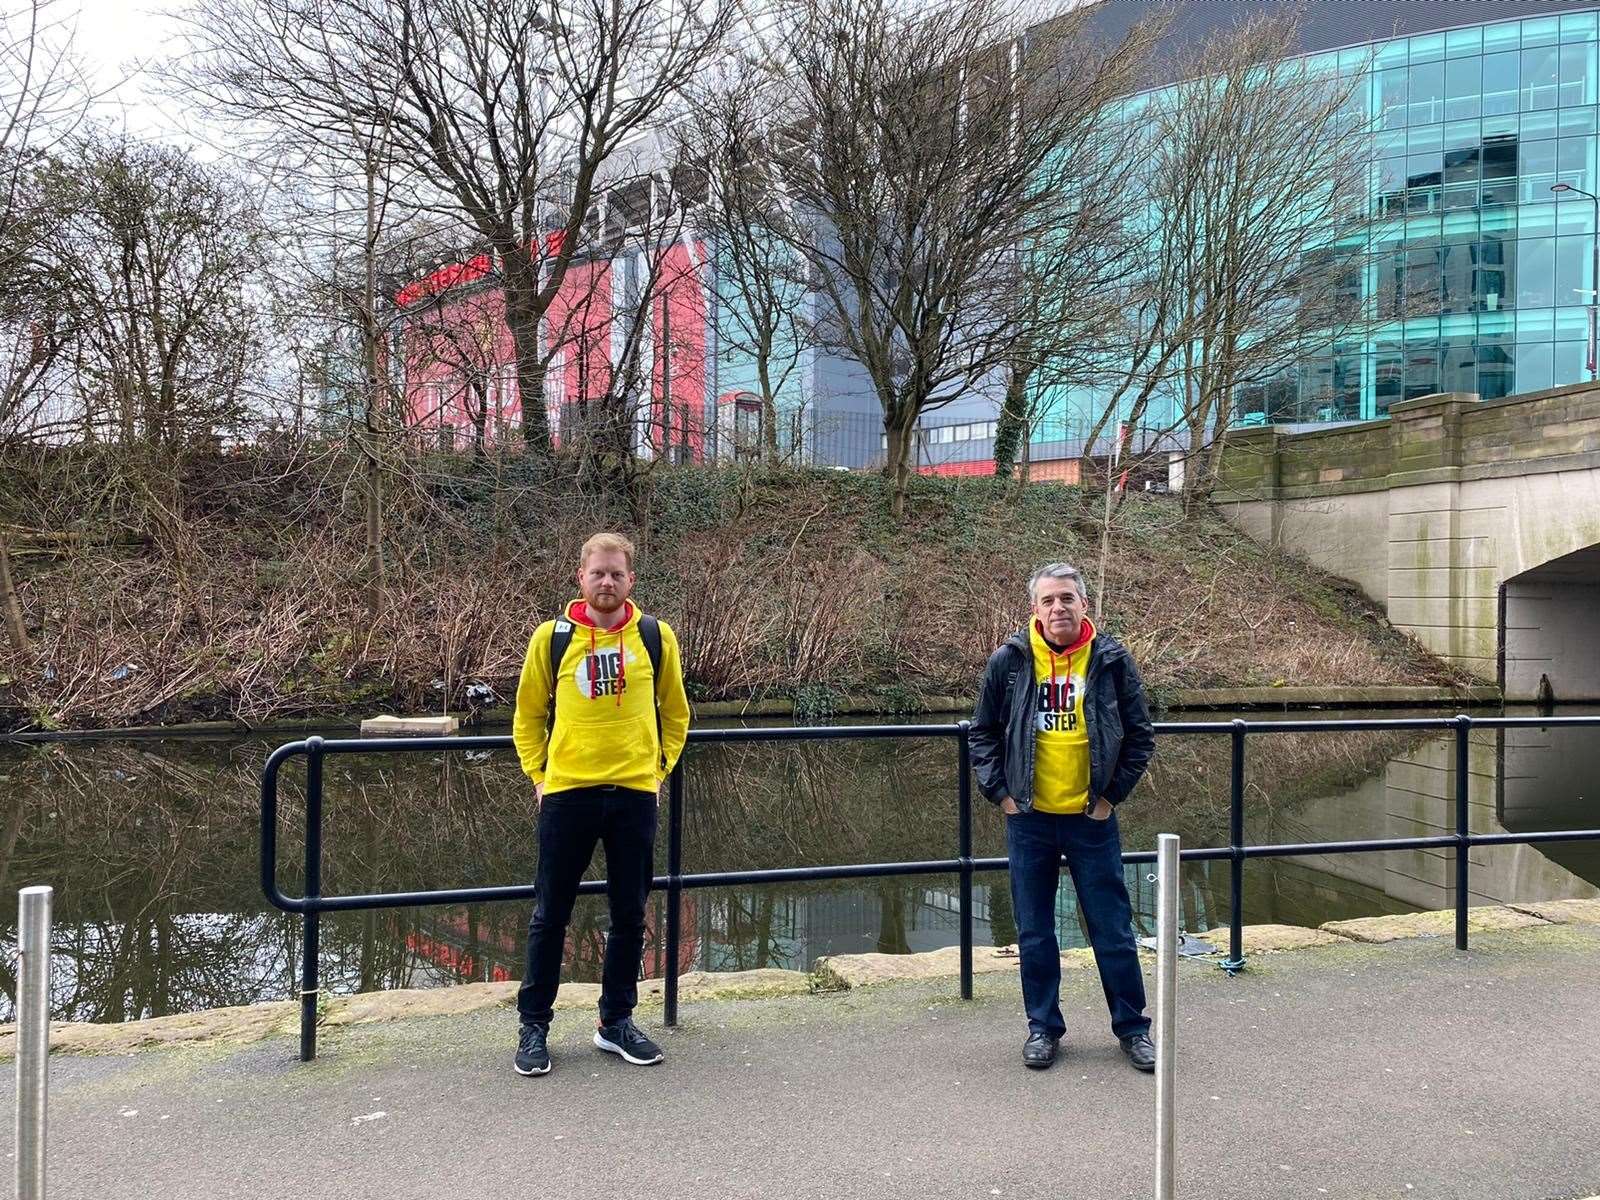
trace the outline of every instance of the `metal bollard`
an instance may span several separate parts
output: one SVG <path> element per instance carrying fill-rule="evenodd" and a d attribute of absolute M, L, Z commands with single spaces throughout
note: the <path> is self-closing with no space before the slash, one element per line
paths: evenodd
<path fill-rule="evenodd" d="M 34 886 L 19 891 L 18 950 L 16 1165 L 16 1195 L 19 1200 L 44 1200 L 46 1172 L 45 1156 L 47 1111 L 52 887 Z"/>
<path fill-rule="evenodd" d="M 1156 1200 L 1175 1200 L 1174 1128 L 1175 1088 L 1176 979 L 1178 926 L 1179 836 L 1162 833 L 1157 840 L 1157 864 L 1158 892 L 1156 1005 L 1154 1019 L 1156 1059 L 1156 1125 L 1157 1129 Z"/>

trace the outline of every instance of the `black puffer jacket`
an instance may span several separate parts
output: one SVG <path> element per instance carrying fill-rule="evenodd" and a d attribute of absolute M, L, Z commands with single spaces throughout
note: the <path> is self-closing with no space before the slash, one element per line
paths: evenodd
<path fill-rule="evenodd" d="M 1014 634 L 989 658 L 970 730 L 970 756 L 980 790 L 994 804 L 1009 796 L 1023 812 L 1032 809 L 1033 799 L 1035 689 L 1032 645 L 1028 629 Z M 1086 672 L 1084 714 L 1090 754 L 1090 793 L 1116 805 L 1130 794 L 1154 755 L 1155 737 L 1142 682 L 1132 657 L 1123 645 L 1110 635 L 1096 631 Z"/>

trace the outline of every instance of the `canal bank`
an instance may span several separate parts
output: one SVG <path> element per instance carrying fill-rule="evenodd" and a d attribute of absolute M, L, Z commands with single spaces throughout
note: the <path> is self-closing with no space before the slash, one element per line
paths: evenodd
<path fill-rule="evenodd" d="M 331 1035 L 317 1064 L 296 1063 L 292 1038 L 128 1056 L 59 1056 L 52 1067 L 51 1196 L 102 1200 L 164 1193 L 192 1198 L 285 1193 L 327 1197 L 462 1198 L 509 1190 L 579 1198 L 639 1194 L 718 1197 L 1145 1197 L 1150 1191 L 1154 1103 L 1151 1080 L 1131 1070 L 1105 1028 L 1104 1006 L 1093 971 L 1066 972 L 1067 1052 L 1050 1072 L 1024 1072 L 1018 1058 L 1023 1028 L 1014 972 L 981 974 L 974 1003 L 957 1002 L 949 979 L 685 1006 L 680 1029 L 661 1032 L 667 1063 L 641 1072 L 591 1048 L 586 1014 L 561 1015 L 552 1034 L 555 1072 L 527 1081 L 509 1071 L 512 1025 L 504 1009 L 372 1024 Z M 1591 1133 L 1600 1067 L 1600 925 L 1546 924 L 1478 935 L 1467 955 L 1426 937 L 1378 945 L 1346 941 L 1264 956 L 1238 979 L 1194 959 L 1180 963 L 1178 1069 L 1179 1193 L 1218 1199 L 1448 1197 L 1452 1200 L 1549 1200 L 1600 1191 L 1600 1149 Z M 10 1104 L 12 1080 L 0 1072 L 0 1105 Z"/>
<path fill-rule="evenodd" d="M 0 816 L 0 954 L 8 950 L 14 888 L 40 882 L 57 888 L 56 952 L 64 968 L 51 1006 L 56 1020 L 108 1023 L 291 999 L 298 994 L 301 921 L 267 906 L 259 887 L 259 771 L 281 736 L 68 743 L 0 748 L 0 769 L 11 804 Z M 947 859 L 956 848 L 956 762 L 949 739 L 736 745 L 695 742 L 687 752 L 683 865 L 691 873 Z M 511 884 L 525 880 L 534 859 L 528 786 L 511 753 L 463 746 L 461 752 L 335 757 L 325 767 L 324 884 L 328 894 Z M 1428 836 L 1455 821 L 1452 734 L 1405 730 L 1357 734 L 1263 733 L 1250 739 L 1245 775 L 1245 840 L 1250 845 Z M 684 894 L 679 969 L 722 974 L 757 968 L 809 972 L 820 959 L 866 952 L 897 955 L 949 948 L 959 941 L 959 880 L 940 875 L 890 879 L 733 886 Z M 520 978 L 528 905 L 505 902 L 329 915 L 321 922 L 320 985 L 329 997 Z M 1243 872 L 1243 922 L 1305 927 L 1450 905 L 1454 862 L 1447 848 L 1250 861 Z M 1469 747 L 1469 827 L 1475 834 L 1589 827 L 1588 783 L 1600 769 L 1600 743 L 1580 729 L 1531 727 L 1474 732 Z M 1226 733 L 1164 737 L 1151 772 L 1119 815 L 1126 849 L 1147 850 L 1160 832 L 1177 832 L 1192 849 L 1229 844 L 1229 739 Z M 1472 905 L 1600 896 L 1600 846 L 1580 843 L 1479 847 L 1472 852 Z M 1233 903 L 1228 863 L 1201 860 L 1185 866 L 1181 896 L 1184 928 L 1194 935 L 1229 924 Z M 975 945 L 1005 947 L 1018 937 L 1004 874 L 983 872 L 975 880 L 972 911 Z M 585 897 L 575 910 L 568 952 L 569 979 L 598 980 L 606 925 L 603 901 Z M 297 891 L 302 817 L 299 775 L 289 771 L 280 819 L 281 883 Z M 664 895 L 647 909 L 644 976 L 659 980 L 667 963 Z M 1004 855 L 1002 823 L 982 804 L 973 815 L 973 852 L 982 859 Z M 1126 875 L 1140 934 L 1153 932 L 1154 893 L 1144 871 L 1130 864 Z M 1056 926 L 1063 947 L 1086 945 L 1073 892 L 1063 887 Z M 0 1023 L 10 1019 L 10 996 L 0 988 Z M 662 838 L 656 874 L 667 869 Z"/>
<path fill-rule="evenodd" d="M 1488 685 L 1452 686 L 1281 686 L 1178 689 L 1168 695 L 1156 715 L 1202 711 L 1301 711 L 1433 707 L 1487 708 L 1501 706 L 1500 690 Z M 373 714 L 350 714 L 327 718 L 269 721 L 257 724 L 232 719 L 94 729 L 0 732 L 0 743 L 33 744 L 39 743 L 185 737 L 320 733 L 326 736 L 356 736 L 364 719 Z M 878 717 L 887 722 L 918 716 L 970 716 L 974 702 L 971 697 L 939 696 L 901 697 L 901 707 L 887 706 L 882 696 L 842 696 L 831 702 L 826 714 L 809 714 L 815 719 Z M 706 701 L 691 704 L 691 721 L 801 719 L 809 716 L 805 705 L 790 698 Z M 515 710 L 496 706 L 463 718 L 462 733 L 508 733 Z"/>

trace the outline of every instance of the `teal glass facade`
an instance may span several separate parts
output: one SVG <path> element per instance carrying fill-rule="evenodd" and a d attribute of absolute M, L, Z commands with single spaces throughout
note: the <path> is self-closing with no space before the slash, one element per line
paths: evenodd
<path fill-rule="evenodd" d="M 1595 286 L 1596 202 L 1574 192 L 1552 193 L 1555 183 L 1600 195 L 1596 158 L 1600 116 L 1600 6 L 1590 10 L 1459 28 L 1309 56 L 1330 71 L 1355 70 L 1372 61 L 1359 96 L 1376 128 L 1369 167 L 1369 220 L 1361 285 L 1379 322 L 1236 398 L 1236 420 L 1246 423 L 1371 419 L 1401 400 L 1443 391 L 1473 392 L 1487 399 L 1589 380 L 1588 311 Z M 1410 318 L 1382 323 L 1384 314 L 1405 312 Z"/>

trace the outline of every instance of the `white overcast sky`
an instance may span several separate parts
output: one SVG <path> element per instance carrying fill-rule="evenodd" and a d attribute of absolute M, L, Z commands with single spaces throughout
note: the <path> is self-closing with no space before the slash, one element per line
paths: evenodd
<path fill-rule="evenodd" d="M 182 104 L 161 96 L 155 83 L 141 69 L 154 67 L 182 52 L 181 25 L 167 13 L 183 9 L 186 0 L 160 0 L 156 4 L 140 0 L 78 0 L 75 46 L 99 91 L 111 89 L 98 105 L 95 116 L 104 121 L 126 126 L 128 132 L 140 137 L 166 139 L 191 143 L 208 139 L 203 113 L 185 110 Z"/>

